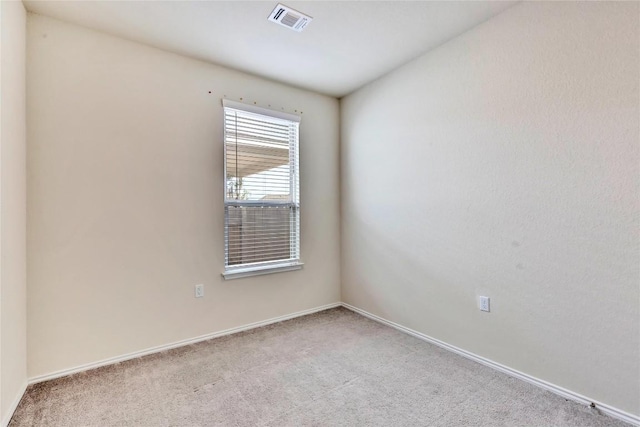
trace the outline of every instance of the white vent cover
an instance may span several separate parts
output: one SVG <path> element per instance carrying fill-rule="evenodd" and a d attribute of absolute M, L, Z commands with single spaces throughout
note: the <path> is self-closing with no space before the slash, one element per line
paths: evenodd
<path fill-rule="evenodd" d="M 298 32 L 302 31 L 313 18 L 281 4 L 278 4 L 268 18 L 270 21 L 274 22 Z"/>

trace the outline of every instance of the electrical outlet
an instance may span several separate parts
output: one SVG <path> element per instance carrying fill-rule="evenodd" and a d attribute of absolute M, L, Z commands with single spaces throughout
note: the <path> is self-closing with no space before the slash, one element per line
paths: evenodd
<path fill-rule="evenodd" d="M 204 296 L 204 286 L 201 284 L 197 284 L 199 285 L 195 285 L 195 296 L 196 298 L 200 298 Z"/>
<path fill-rule="evenodd" d="M 485 296 L 479 296 L 479 307 L 481 311 L 490 312 L 490 298 Z"/>

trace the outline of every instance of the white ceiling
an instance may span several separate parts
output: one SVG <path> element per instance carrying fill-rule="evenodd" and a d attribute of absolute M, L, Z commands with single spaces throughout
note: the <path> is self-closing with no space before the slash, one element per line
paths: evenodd
<path fill-rule="evenodd" d="M 496 15 L 516 3 L 507 1 L 282 1 L 286 5 L 311 16 L 313 20 L 301 34 L 266 20 L 279 0 L 265 1 L 41 1 L 24 0 L 28 10 L 125 38 L 333 96 L 341 97 L 416 57 Z"/>

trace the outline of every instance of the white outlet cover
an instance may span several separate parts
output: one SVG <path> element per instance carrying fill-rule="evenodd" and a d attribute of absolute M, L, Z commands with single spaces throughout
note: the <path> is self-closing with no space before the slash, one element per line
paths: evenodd
<path fill-rule="evenodd" d="M 485 296 L 480 296 L 478 297 L 479 303 L 479 307 L 481 311 L 490 312 L 490 298 Z"/>
<path fill-rule="evenodd" d="M 204 286 L 201 284 L 197 284 L 199 285 L 195 285 L 195 297 L 198 298 L 203 297 L 204 295 Z"/>

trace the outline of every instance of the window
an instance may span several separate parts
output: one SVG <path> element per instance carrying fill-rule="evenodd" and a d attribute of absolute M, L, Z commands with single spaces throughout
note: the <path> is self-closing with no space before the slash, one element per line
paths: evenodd
<path fill-rule="evenodd" d="M 301 268 L 300 257 L 300 221 L 298 153 L 299 116 L 265 109 L 223 99 L 224 113 L 225 188 L 225 279 Z"/>

